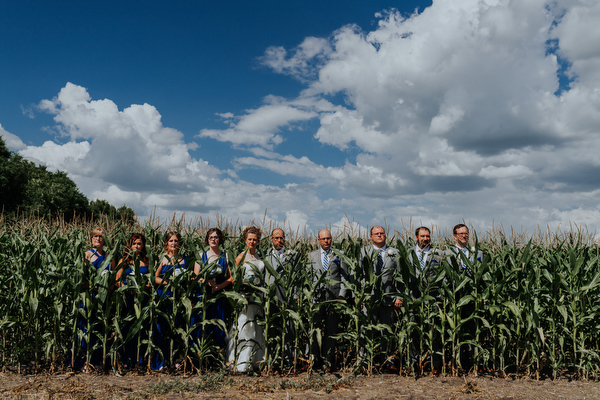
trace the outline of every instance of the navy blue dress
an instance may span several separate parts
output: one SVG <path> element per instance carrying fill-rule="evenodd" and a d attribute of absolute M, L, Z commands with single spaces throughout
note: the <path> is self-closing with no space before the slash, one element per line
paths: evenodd
<path fill-rule="evenodd" d="M 217 319 L 225 322 L 226 320 L 228 307 L 228 299 L 222 295 L 209 305 L 206 314 L 208 320 L 212 320 Z M 209 273 L 207 277 L 208 280 L 215 280 L 218 285 L 224 282 L 228 279 L 227 268 L 227 258 L 225 252 L 221 252 L 219 259 L 215 262 L 213 262 L 214 268 Z M 206 325 L 206 330 L 208 337 L 212 340 L 214 344 L 221 348 L 225 348 L 226 342 L 226 332 L 217 325 L 213 324 Z M 209 264 L 208 255 L 205 251 L 202 255 L 202 261 L 204 265 Z M 207 289 L 207 297 L 216 297 L 222 290 L 213 294 L 208 287 Z"/>
<path fill-rule="evenodd" d="M 137 282 L 137 289 L 133 288 L 125 292 L 125 308 L 122 315 L 129 316 L 133 316 L 132 320 L 126 322 L 121 330 L 124 339 L 128 336 L 131 329 L 135 323 L 137 318 L 135 314 L 135 304 L 138 291 L 144 293 L 140 306 L 141 311 L 146 307 L 148 300 L 148 293 L 144 290 L 146 285 L 146 281 L 145 277 L 141 282 Z M 147 346 L 142 344 L 139 350 L 139 358 L 138 355 L 137 344 L 139 335 L 144 335 L 144 330 L 141 329 L 136 335 L 124 344 L 124 351 L 122 355 L 126 364 L 133 366 L 136 364 L 140 366 L 144 365 L 144 357 Z M 122 281 L 123 285 L 131 284 L 131 280 L 128 281 L 128 277 L 135 278 L 136 273 L 134 264 L 128 264 L 122 275 Z M 149 272 L 148 266 L 144 265 L 139 265 L 139 271 L 140 275 L 147 275 Z M 145 318 L 142 314 L 139 318 Z"/>
<path fill-rule="evenodd" d="M 78 346 L 76 344 L 76 350 L 75 361 L 71 360 L 71 354 L 69 351 L 68 361 L 68 365 L 78 370 L 83 368 L 85 365 L 85 353 L 88 347 L 88 342 L 84 336 Z M 90 248 L 89 250 L 96 259 L 90 262 L 96 270 L 101 268 L 106 259 L 106 252 L 100 253 L 94 248 Z M 74 340 L 78 342 L 77 331 L 81 331 L 85 335 L 87 332 L 87 327 L 86 318 L 82 314 L 78 312 L 75 336 Z M 102 362 L 99 348 L 97 349 L 90 355 L 90 363 L 95 366 L 98 366 Z M 96 343 L 95 337 L 91 334 L 89 341 L 89 345 L 92 346 Z M 103 270 L 108 272 L 111 268 L 111 264 L 107 262 L 103 269 Z M 92 298 L 96 298 L 96 291 L 91 288 L 91 294 Z M 79 309 L 84 308 L 83 301 L 78 304 Z"/>
<path fill-rule="evenodd" d="M 153 344 L 162 351 L 162 355 L 157 351 L 154 356 L 151 363 L 151 369 L 156 370 L 160 370 L 167 366 L 165 360 L 168 360 L 169 342 L 164 338 L 171 333 L 170 332 L 169 323 L 162 316 L 158 316 L 156 323 L 156 328 L 153 337 Z M 187 265 L 189 260 L 187 257 L 182 257 L 180 263 L 175 265 L 169 264 L 163 265 L 158 276 L 164 279 L 177 275 L 187 269 Z M 173 293 L 169 288 L 165 290 L 163 285 L 161 285 L 157 290 L 157 295 L 160 297 L 172 297 Z M 168 301 L 163 301 L 161 309 L 165 314 L 172 314 L 172 304 Z"/>

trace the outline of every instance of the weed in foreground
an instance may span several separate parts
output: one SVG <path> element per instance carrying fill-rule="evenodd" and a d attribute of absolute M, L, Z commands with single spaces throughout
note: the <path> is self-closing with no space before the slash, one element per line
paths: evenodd
<path fill-rule="evenodd" d="M 333 391 L 345 386 L 350 386 L 354 381 L 354 376 L 350 376 L 339 378 L 335 375 L 320 375 L 315 374 L 299 380 L 284 379 L 278 382 L 273 383 L 272 389 L 277 390 L 284 390 L 288 389 L 322 391 L 329 394 Z"/>
<path fill-rule="evenodd" d="M 161 395 L 174 392 L 181 393 L 217 392 L 233 383 L 233 379 L 227 375 L 226 371 L 221 371 L 217 372 L 203 374 L 192 380 L 177 380 L 162 382 L 152 385 L 140 392 L 127 397 L 128 400 L 132 400 L 153 398 L 157 395 Z"/>

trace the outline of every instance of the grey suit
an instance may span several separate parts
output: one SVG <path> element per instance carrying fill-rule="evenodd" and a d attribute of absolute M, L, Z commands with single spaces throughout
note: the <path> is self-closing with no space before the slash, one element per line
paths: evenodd
<path fill-rule="evenodd" d="M 379 251 L 373 245 L 362 247 L 359 265 L 364 281 L 372 274 L 380 276 L 380 284 L 375 287 L 371 294 L 371 304 L 368 310 L 363 308 L 365 315 L 369 311 L 368 318 L 374 324 L 384 324 L 392 327 L 396 320 L 394 304 L 399 297 L 385 294 L 397 292 L 398 288 L 395 281 L 398 269 L 398 258 L 399 254 L 397 249 L 388 246 L 383 253 L 382 261 L 380 266 L 378 260 Z M 388 337 L 382 332 L 382 348 L 386 355 L 390 353 Z M 375 305 L 380 300 L 380 306 Z"/>
<path fill-rule="evenodd" d="M 428 285 L 434 282 L 436 278 L 436 272 L 441 264 L 442 254 L 438 250 L 434 249 L 430 246 L 427 247 L 423 253 L 422 253 L 420 248 L 416 245 L 410 250 L 409 257 L 411 264 L 413 267 L 414 276 L 411 274 L 409 286 L 413 299 L 417 298 L 421 296 L 420 290 L 418 288 L 418 282 L 421 278 L 421 274 L 425 274 L 423 277 L 423 284 Z M 424 259 L 421 261 L 421 256 Z"/>
<path fill-rule="evenodd" d="M 290 274 L 291 269 L 295 267 L 298 257 L 298 253 L 284 248 L 282 257 L 272 246 L 269 252 L 262 258 L 281 276 L 281 283 L 275 285 L 275 292 L 277 300 L 272 303 L 270 312 L 273 314 L 277 313 L 284 308 L 293 309 L 294 305 L 293 299 L 287 298 L 285 291 L 284 285 Z M 285 343 L 281 343 L 284 347 L 284 363 L 288 366 L 293 365 L 294 357 L 294 350 L 293 345 L 296 336 L 296 332 L 292 321 L 288 318 L 285 325 Z M 269 337 L 281 337 L 281 331 L 283 324 L 283 319 L 280 317 L 272 321 L 268 334 Z M 268 268 L 265 268 L 265 279 L 266 287 L 272 287 L 276 281 L 276 277 L 270 272 Z"/>
<path fill-rule="evenodd" d="M 330 282 L 323 282 L 319 288 L 315 291 L 315 297 L 312 301 L 320 302 L 342 298 L 346 297 L 347 289 L 343 282 L 348 281 L 348 267 L 338 254 L 343 252 L 331 249 L 327 271 L 324 270 L 322 260 L 321 249 L 309 253 L 308 259 L 309 263 L 307 267 L 309 268 L 312 276 L 313 284 L 316 284 L 323 274 L 327 274 L 324 279 Z M 335 366 L 334 360 L 336 340 L 332 337 L 338 334 L 339 315 L 331 304 L 325 304 L 318 309 L 314 319 L 323 332 L 324 344 L 323 348 L 319 350 L 317 340 L 313 341 L 313 346 L 312 353 L 327 361 L 330 366 Z"/>
<path fill-rule="evenodd" d="M 469 265 L 474 265 L 475 263 L 483 261 L 483 253 L 479 250 L 475 255 L 474 250 L 470 248 L 466 251 L 455 245 L 443 252 L 444 256 L 449 257 L 451 265 L 455 265 L 452 259 L 456 259 L 456 265 L 458 265 L 461 273 L 471 278 L 475 277 Z M 460 352 L 461 366 L 467 371 L 473 366 L 474 360 L 474 347 L 469 343 L 461 346 Z M 476 332 L 476 321 L 473 319 L 462 325 L 461 334 L 464 340 L 474 340 Z M 465 305 L 461 309 L 461 318 L 465 319 L 471 316 L 475 310 L 475 304 L 470 303 Z M 457 301 L 465 293 L 456 293 Z M 468 289 L 463 287 L 463 291 Z"/>
<path fill-rule="evenodd" d="M 396 299 L 400 298 L 396 296 L 385 296 L 385 294 L 397 292 L 395 280 L 395 275 L 398 268 L 398 250 L 389 246 L 385 247 L 385 250 L 381 267 L 381 271 L 377 271 L 377 249 L 372 246 L 366 246 L 361 249 L 361 254 L 359 264 L 362 271 L 366 275 L 366 269 L 370 268 L 372 272 L 381 276 L 381 285 L 375 289 L 372 295 L 373 301 L 381 300 L 382 307 L 393 307 Z"/>
<path fill-rule="evenodd" d="M 447 257 L 455 257 L 461 269 L 461 272 L 472 278 L 473 276 L 473 272 L 469 266 L 464 262 L 464 258 L 467 258 L 472 264 L 476 261 L 481 262 L 483 259 L 483 253 L 479 250 L 475 256 L 472 248 L 467 249 L 466 255 L 462 249 L 455 245 L 445 250 L 442 254 Z"/>
<path fill-rule="evenodd" d="M 343 254 L 343 252 L 331 249 L 330 259 L 327 272 L 324 271 L 321 254 L 321 249 L 309 253 L 309 267 L 311 271 L 313 279 L 313 284 L 316 283 L 324 272 L 326 273 L 326 280 L 336 281 L 334 282 L 326 282 L 317 292 L 317 297 L 314 301 L 323 301 L 346 297 L 347 289 L 343 282 L 349 281 L 348 272 L 348 268 L 345 262 L 335 253 L 339 253 Z"/>
<path fill-rule="evenodd" d="M 428 294 L 434 297 L 440 302 L 441 296 L 438 290 L 434 289 L 430 286 L 436 280 L 436 274 L 439 269 L 443 257 L 441 252 L 429 246 L 422 251 L 417 245 L 410 250 L 409 257 L 413 270 L 411 275 L 409 284 L 412 300 L 422 297 L 421 288 L 429 287 Z M 434 332 L 431 364 L 434 370 L 441 371 L 443 362 L 442 357 L 442 345 L 439 333 Z M 411 363 L 421 368 L 421 346 L 418 345 L 422 339 L 417 330 L 411 335 L 410 352 Z M 423 326 L 426 322 L 419 317 L 419 313 L 413 313 L 412 318 L 413 322 L 425 329 L 431 328 L 429 326 Z M 439 318 L 436 313 L 429 317 L 438 322 Z M 432 309 L 437 310 L 437 306 L 435 303 Z"/>
<path fill-rule="evenodd" d="M 295 267 L 298 255 L 296 252 L 291 252 L 284 248 L 283 257 L 280 257 L 277 251 L 273 247 L 263 258 L 282 278 L 285 282 L 289 269 Z M 285 290 L 280 283 L 275 289 L 278 300 L 282 303 L 286 303 L 291 299 L 287 299 L 285 295 Z M 265 271 L 265 282 L 268 287 L 275 284 L 276 279 L 267 268 Z"/>

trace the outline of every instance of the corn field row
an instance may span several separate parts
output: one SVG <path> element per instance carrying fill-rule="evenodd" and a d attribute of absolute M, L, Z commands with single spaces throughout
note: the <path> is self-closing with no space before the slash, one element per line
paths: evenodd
<path fill-rule="evenodd" d="M 419 296 L 415 298 L 408 284 L 415 275 L 409 256 L 414 243 L 409 235 L 398 235 L 387 244 L 399 250 L 399 269 L 395 280 L 404 304 L 397 312 L 397 321 L 391 325 L 375 324 L 367 317 L 382 301 L 371 296 L 380 281 L 374 274 L 359 270 L 357 264 L 361 247 L 368 243 L 363 239 L 350 236 L 340 237 L 333 247 L 339 249 L 354 279 L 346 284 L 357 301 L 319 303 L 312 300 L 317 286 L 308 272 L 306 257 L 298 256 L 296 264 L 278 278 L 290 303 L 281 303 L 275 293 L 276 285 L 251 288 L 264 294 L 261 298 L 267 346 L 263 369 L 267 372 L 309 365 L 313 357 L 308 351 L 323 339 L 313 317 L 319 308 L 327 305 L 335 308 L 340 317 L 340 326 L 336 348 L 337 367 L 359 373 L 376 371 L 382 357 L 391 353 L 382 346 L 388 344 L 404 372 L 416 362 L 424 370 L 431 369 L 432 353 L 442 356 L 445 374 L 459 373 L 462 368 L 460 353 L 467 345 L 473 348 L 475 366 L 500 374 L 555 377 L 564 374 L 581 378 L 596 378 L 600 369 L 600 270 L 598 247 L 588 238 L 573 233 L 554 238 L 551 243 L 529 242 L 510 243 L 503 237 L 472 243 L 486 255 L 481 262 L 469 263 L 473 277 L 460 273 L 459 260 L 445 258 L 429 283 L 416 278 Z M 63 370 L 74 357 L 83 357 L 89 362 L 97 356 L 102 369 L 117 366 L 126 343 L 135 343 L 135 349 L 144 362 L 143 369 L 149 369 L 151 357 L 159 350 L 153 340 L 157 318 L 168 322 L 168 351 L 162 355 L 170 367 L 181 363 L 188 371 L 223 367 L 223 350 L 215 345 L 207 334 L 193 335 L 194 331 L 206 332 L 211 324 L 227 330 L 245 304 L 240 293 L 246 290 L 241 271 L 232 264 L 233 286 L 218 296 L 226 296 L 231 306 L 226 324 L 206 318 L 206 310 L 214 298 L 203 296 L 201 301 L 194 301 L 196 294 L 207 290 L 190 269 L 169 281 L 172 297 L 157 296 L 153 267 L 161 259 L 164 230 L 154 227 L 111 226 L 106 248 L 110 259 L 119 259 L 129 234 L 140 231 L 148 238 L 147 250 L 151 272 L 147 275 L 138 274 L 124 286 L 115 287 L 116 270 L 105 273 L 90 266 L 83 256 L 89 245 L 89 229 L 81 227 L 70 229 L 32 224 L 2 228 L 0 239 L 0 365 L 11 369 Z M 206 248 L 202 232 L 184 230 L 182 251 L 194 262 Z M 236 227 L 228 227 L 223 248 L 231 261 L 245 248 Z M 298 240 L 287 245 L 303 256 L 317 247 L 308 240 Z M 295 365 L 284 365 L 284 343 L 293 344 Z M 268 237 L 262 239 L 261 248 L 265 251 L 271 247 Z M 288 324 L 294 327 L 295 337 L 285 337 Z M 441 238 L 436 246 L 444 249 L 449 243 Z M 201 275 L 206 274 L 213 266 L 204 265 Z M 133 300 L 133 306 L 126 306 L 126 296 Z M 82 352 L 81 340 L 89 344 Z"/>

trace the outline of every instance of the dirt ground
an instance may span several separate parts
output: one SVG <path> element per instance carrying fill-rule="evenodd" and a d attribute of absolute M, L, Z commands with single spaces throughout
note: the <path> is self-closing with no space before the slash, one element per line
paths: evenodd
<path fill-rule="evenodd" d="M 124 376 L 76 373 L 22 375 L 11 373 L 0 373 L 0 399 L 156 399 L 299 399 L 303 400 L 324 399 L 412 399 L 455 399 L 600 399 L 600 382 L 559 380 L 553 381 L 548 379 L 539 381 L 528 379 L 485 377 L 424 377 L 418 378 L 393 375 L 382 375 L 353 377 L 340 374 L 309 377 L 305 374 L 293 377 L 280 377 L 218 376 L 215 382 L 206 382 L 206 378 L 193 375 L 188 377 L 159 374 L 149 375 L 128 374 Z"/>

